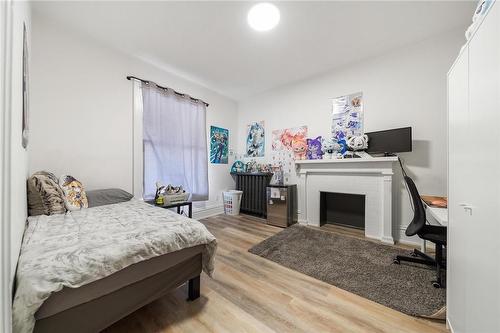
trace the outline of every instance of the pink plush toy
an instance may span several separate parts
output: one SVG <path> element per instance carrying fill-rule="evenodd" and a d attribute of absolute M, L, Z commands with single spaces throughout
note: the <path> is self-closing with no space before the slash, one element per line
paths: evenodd
<path fill-rule="evenodd" d="M 301 136 L 299 136 L 292 139 L 291 144 L 294 155 L 296 160 L 301 160 L 306 159 L 307 147 L 307 142 L 305 138 Z"/>

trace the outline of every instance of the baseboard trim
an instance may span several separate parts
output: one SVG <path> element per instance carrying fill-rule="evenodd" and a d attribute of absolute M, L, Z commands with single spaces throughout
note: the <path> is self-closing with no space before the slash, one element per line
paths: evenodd
<path fill-rule="evenodd" d="M 410 241 L 406 239 L 402 238 L 401 238 L 396 242 L 398 243 L 406 245 L 408 245 L 420 247 L 421 244 L 417 243 L 419 242 Z"/>
<path fill-rule="evenodd" d="M 450 330 L 453 333 L 455 332 L 450 322 L 448 316 L 446 319 L 446 328 Z"/>
<path fill-rule="evenodd" d="M 383 235 L 380 239 L 381 242 L 387 244 L 394 245 L 395 243 L 393 237 L 384 236 Z"/>
<path fill-rule="evenodd" d="M 402 226 L 398 228 L 397 227 L 393 229 L 393 235 L 397 235 L 395 239 L 397 243 L 401 243 L 402 244 L 416 246 L 420 247 L 421 243 L 420 239 L 418 239 L 412 240 L 411 238 L 407 237 L 405 233 L 406 229 L 406 226 Z"/>
<path fill-rule="evenodd" d="M 220 205 L 197 209 L 193 209 L 193 218 L 198 220 L 210 217 L 224 213 L 224 208 L 222 204 Z"/>

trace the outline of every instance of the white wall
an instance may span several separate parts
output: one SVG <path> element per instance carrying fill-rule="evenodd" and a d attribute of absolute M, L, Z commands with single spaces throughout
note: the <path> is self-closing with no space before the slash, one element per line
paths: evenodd
<path fill-rule="evenodd" d="M 249 122 L 264 120 L 266 131 L 266 156 L 260 160 L 270 159 L 272 130 L 304 125 L 308 125 L 309 137 L 329 136 L 331 123 L 331 98 L 362 91 L 364 95 L 365 125 L 365 132 L 407 126 L 413 126 L 413 152 L 401 154 L 421 193 L 442 195 L 446 195 L 446 130 L 446 100 L 447 96 L 446 74 L 464 41 L 463 28 L 400 50 L 393 51 L 385 55 L 342 68 L 323 75 L 267 92 L 239 103 L 239 130 L 238 153 L 245 152 L 245 137 L 246 127 Z M 393 220 L 396 227 L 393 233 L 396 240 L 411 220 L 411 212 L 406 192 L 398 173 L 393 201 L 394 207 Z"/>
<path fill-rule="evenodd" d="M 118 187 L 132 192 L 132 82 L 125 79 L 128 74 L 154 81 L 204 100 L 210 104 L 207 110 L 207 134 L 211 124 L 230 129 L 230 141 L 236 137 L 237 103 L 210 90 L 175 76 L 146 63 L 97 43 L 52 22 L 47 21 L 33 13 L 32 88 L 32 119 L 29 171 L 48 170 L 58 175 L 69 173 L 81 180 L 87 189 Z M 219 165 L 209 164 L 210 201 L 220 200 L 222 189 L 234 187 L 234 183 L 229 174 L 230 165 Z"/>

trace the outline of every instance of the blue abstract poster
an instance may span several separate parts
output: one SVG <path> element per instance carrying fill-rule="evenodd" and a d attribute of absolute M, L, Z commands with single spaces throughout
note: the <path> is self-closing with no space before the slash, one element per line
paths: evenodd
<path fill-rule="evenodd" d="M 228 129 L 226 129 L 214 126 L 210 126 L 210 162 L 217 164 L 228 164 L 228 151 L 229 133 Z"/>

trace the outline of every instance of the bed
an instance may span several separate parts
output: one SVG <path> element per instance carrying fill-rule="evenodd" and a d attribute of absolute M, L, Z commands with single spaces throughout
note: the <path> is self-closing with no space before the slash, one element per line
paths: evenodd
<path fill-rule="evenodd" d="M 200 275 L 202 271 L 212 276 L 216 240 L 203 224 L 165 209 L 156 208 L 139 200 L 134 200 L 48 216 L 42 215 L 29 218 L 23 241 L 16 278 L 17 287 L 13 307 L 13 332 L 98 332 L 134 311 L 187 282 L 188 288 L 188 300 L 194 300 L 200 296 Z"/>

